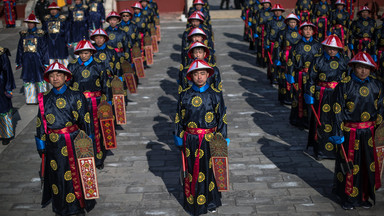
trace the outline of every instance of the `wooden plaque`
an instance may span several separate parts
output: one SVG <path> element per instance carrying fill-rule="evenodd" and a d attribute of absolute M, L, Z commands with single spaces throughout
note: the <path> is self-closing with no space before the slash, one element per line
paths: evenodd
<path fill-rule="evenodd" d="M 137 93 L 137 86 L 135 78 L 133 73 L 124 73 L 124 75 L 123 75 L 127 86 L 131 94 L 136 93 Z"/>
<path fill-rule="evenodd" d="M 123 71 L 123 73 L 134 73 L 134 71 L 130 63 L 129 62 L 124 60 L 122 64 L 121 62 L 121 67 Z"/>
<path fill-rule="evenodd" d="M 152 44 L 152 40 L 151 36 L 147 34 L 144 38 L 144 46 L 151 46 Z"/>
<path fill-rule="evenodd" d="M 161 30 L 160 25 L 157 25 L 156 28 L 156 33 L 158 41 L 161 41 Z"/>
<path fill-rule="evenodd" d="M 140 46 L 134 45 L 134 47 L 132 49 L 132 54 L 133 58 L 138 58 L 142 56 L 141 51 L 139 47 Z"/>
<path fill-rule="evenodd" d="M 145 54 L 146 60 L 148 65 L 152 65 L 153 63 L 153 55 L 152 44 L 149 46 L 145 46 Z"/>
<path fill-rule="evenodd" d="M 378 146 L 380 147 L 376 147 L 377 158 L 379 166 L 380 176 L 381 181 L 382 179 L 383 172 L 384 166 L 383 166 L 384 164 L 384 146 Z"/>
<path fill-rule="evenodd" d="M 126 113 L 125 108 L 124 89 L 124 85 L 122 81 L 116 76 L 112 81 L 111 84 L 113 96 L 114 112 L 115 110 L 116 123 L 119 125 L 125 125 L 126 123 Z"/>
<path fill-rule="evenodd" d="M 97 178 L 94 155 L 93 143 L 92 139 L 83 131 L 81 129 L 79 133 L 74 140 L 75 151 L 77 159 L 77 163 L 80 177 L 82 183 L 82 187 L 84 194 L 84 199 L 88 199 L 87 200 L 99 198 L 99 194 Z"/>
<path fill-rule="evenodd" d="M 144 66 L 143 61 L 141 57 L 141 56 L 137 58 L 134 58 L 133 60 L 135 67 L 137 75 L 140 78 L 144 78 L 145 76 Z"/>
<path fill-rule="evenodd" d="M 157 36 L 155 35 L 150 36 L 152 37 L 152 44 L 153 52 L 155 53 L 159 52 L 158 47 L 157 40 Z"/>
<path fill-rule="evenodd" d="M 384 124 L 382 123 L 375 131 L 375 145 L 376 147 L 380 146 L 384 146 Z"/>
<path fill-rule="evenodd" d="M 112 106 L 108 103 L 105 101 L 103 101 L 99 104 L 98 109 L 98 116 L 100 120 L 101 129 L 103 136 L 104 145 L 106 150 L 118 148 L 117 147 L 114 124 Z"/>
<path fill-rule="evenodd" d="M 217 187 L 219 192 L 224 192 L 229 191 L 229 176 L 228 157 L 211 157 L 212 161 L 212 166 L 216 182 Z"/>

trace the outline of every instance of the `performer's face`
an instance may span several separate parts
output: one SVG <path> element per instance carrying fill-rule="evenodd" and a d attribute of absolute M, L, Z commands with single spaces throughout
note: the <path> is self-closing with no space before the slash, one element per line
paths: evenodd
<path fill-rule="evenodd" d="M 192 52 L 193 52 L 193 58 L 195 59 L 204 60 L 204 58 L 206 54 L 205 50 L 202 48 L 194 48 Z"/>
<path fill-rule="evenodd" d="M 149 3 L 146 1 L 142 1 L 141 4 L 144 9 L 147 5 Z"/>
<path fill-rule="evenodd" d="M 134 13 L 136 14 L 138 14 L 142 11 L 140 9 L 136 8 L 134 8 Z"/>
<path fill-rule="evenodd" d="M 200 87 L 204 86 L 205 85 L 208 78 L 209 73 L 205 70 L 197 70 L 192 73 L 192 79 L 195 84 Z"/>
<path fill-rule="evenodd" d="M 370 74 L 370 72 L 371 68 L 369 66 L 362 64 L 356 63 L 354 67 L 354 72 L 357 77 L 362 80 L 366 79 Z"/>
<path fill-rule="evenodd" d="M 191 20 L 191 25 L 194 27 L 199 27 L 200 23 L 200 21 L 195 19 Z"/>
<path fill-rule="evenodd" d="M 119 19 L 115 17 L 111 17 L 110 19 L 109 17 L 108 23 L 109 23 L 111 27 L 114 27 L 118 24 L 119 20 Z"/>
<path fill-rule="evenodd" d="M 128 13 L 124 13 L 121 15 L 123 20 L 125 21 L 123 22 L 127 22 L 131 19 L 131 15 Z"/>
<path fill-rule="evenodd" d="M 292 19 L 288 21 L 288 24 L 290 28 L 294 29 L 297 25 L 297 21 L 296 20 L 292 20 Z"/>
<path fill-rule="evenodd" d="M 37 26 L 36 25 L 35 23 L 34 23 L 29 22 L 27 23 L 28 29 L 32 29 Z"/>
<path fill-rule="evenodd" d="M 49 81 L 49 82 L 52 86 L 58 90 L 60 90 L 63 85 L 64 85 L 66 80 L 67 80 L 67 75 L 61 72 L 53 71 L 55 72 L 51 72 L 48 77 Z"/>
<path fill-rule="evenodd" d="M 95 36 L 94 39 L 95 42 L 98 47 L 100 47 L 105 43 L 105 39 L 106 40 L 104 36 L 98 35 L 99 36 Z"/>
<path fill-rule="evenodd" d="M 204 5 L 198 4 L 195 6 L 197 10 L 201 10 L 203 6 Z"/>
<path fill-rule="evenodd" d="M 203 40 L 203 36 L 199 35 L 193 35 L 192 38 L 192 42 L 202 42 Z"/>
<path fill-rule="evenodd" d="M 304 28 L 303 26 L 302 33 L 303 31 L 303 36 L 306 38 L 310 38 L 313 34 L 314 33 L 313 28 L 309 26 L 305 26 Z"/>
<path fill-rule="evenodd" d="M 82 51 L 80 51 L 79 55 L 81 60 L 84 62 L 88 61 L 90 58 L 92 54 L 90 51 L 86 50 Z"/>
<path fill-rule="evenodd" d="M 328 55 L 332 57 L 336 56 L 338 52 L 338 49 L 333 47 L 325 47 L 325 50 Z"/>
<path fill-rule="evenodd" d="M 51 15 L 53 16 L 58 15 L 56 14 L 60 11 L 56 9 L 51 9 L 50 12 Z"/>
<path fill-rule="evenodd" d="M 362 11 L 361 14 L 361 16 L 365 19 L 369 17 L 369 11 Z"/>
<path fill-rule="evenodd" d="M 270 8 L 271 4 L 269 3 L 264 3 L 263 6 L 264 9 L 266 9 Z"/>
<path fill-rule="evenodd" d="M 344 9 L 344 5 L 340 4 L 338 5 L 337 6 L 338 11 L 339 10 L 343 10 Z"/>
<path fill-rule="evenodd" d="M 80 4 L 82 3 L 82 0 L 75 0 L 75 4 L 79 5 Z"/>
<path fill-rule="evenodd" d="M 276 11 L 274 11 L 274 15 L 277 17 L 280 17 L 282 15 L 282 11 L 278 10 Z"/>

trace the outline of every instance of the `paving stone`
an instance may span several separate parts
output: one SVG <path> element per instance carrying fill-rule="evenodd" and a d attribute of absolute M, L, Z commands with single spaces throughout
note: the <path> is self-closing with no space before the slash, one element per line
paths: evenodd
<path fill-rule="evenodd" d="M 334 211 L 334 207 L 329 203 L 306 203 L 302 204 L 294 204 L 295 207 L 298 212 L 332 212 Z"/>

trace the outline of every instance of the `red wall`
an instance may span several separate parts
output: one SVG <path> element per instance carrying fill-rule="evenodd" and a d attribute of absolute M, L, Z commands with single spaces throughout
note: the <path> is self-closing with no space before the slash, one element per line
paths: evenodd
<path fill-rule="evenodd" d="M 296 4 L 297 1 L 295 0 L 271 0 L 271 1 L 273 4 L 278 3 L 280 3 L 283 7 L 288 9 L 290 8 L 294 8 Z M 370 3 L 373 1 L 371 0 L 356 0 L 355 6 L 357 9 L 357 7 L 365 4 L 366 3 Z M 379 5 L 380 7 L 384 7 L 384 0 L 373 0 L 376 1 Z M 330 2 L 329 0 L 327 1 Z"/>
<path fill-rule="evenodd" d="M 159 12 L 162 13 L 176 12 L 180 12 L 180 14 L 183 10 L 184 12 L 185 0 L 159 0 L 155 1 L 157 2 L 159 8 Z M 117 3 L 117 7 L 119 12 L 120 11 L 123 9 L 127 8 L 131 9 L 131 7 L 134 3 L 138 1 L 139 0 L 118 0 Z"/>

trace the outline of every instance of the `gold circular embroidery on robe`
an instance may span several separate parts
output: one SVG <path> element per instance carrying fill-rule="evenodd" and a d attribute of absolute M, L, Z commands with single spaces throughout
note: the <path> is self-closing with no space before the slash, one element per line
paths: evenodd
<path fill-rule="evenodd" d="M 127 60 L 129 57 L 129 53 L 124 53 L 124 56 Z"/>
<path fill-rule="evenodd" d="M 189 122 L 188 124 L 188 128 L 197 128 L 197 124 L 194 122 Z"/>
<path fill-rule="evenodd" d="M 188 157 L 190 156 L 190 152 L 189 148 L 186 148 L 185 151 L 185 156 Z"/>
<path fill-rule="evenodd" d="M 99 58 L 99 59 L 103 61 L 106 60 L 106 54 L 104 53 L 100 53 Z"/>
<path fill-rule="evenodd" d="M 261 24 L 263 22 L 263 18 L 260 18 L 259 21 Z"/>
<path fill-rule="evenodd" d="M 202 100 L 199 96 L 195 96 L 192 100 L 192 104 L 194 107 L 198 107 L 202 104 Z"/>
<path fill-rule="evenodd" d="M 41 121 L 39 117 L 37 117 L 36 122 L 36 126 L 37 128 L 41 126 Z"/>
<path fill-rule="evenodd" d="M 221 91 L 222 91 L 222 83 L 221 81 L 218 85 L 218 90 Z"/>
<path fill-rule="evenodd" d="M 369 36 L 369 34 L 367 33 L 365 33 L 364 32 L 363 37 L 368 38 Z M 370 43 L 368 43 L 368 48 L 370 48 L 369 45 L 370 47 Z"/>
<path fill-rule="evenodd" d="M 184 136 L 185 131 L 183 130 L 182 130 L 179 135 L 180 138 L 183 138 Z"/>
<path fill-rule="evenodd" d="M 321 73 L 319 74 L 319 78 L 321 81 L 325 81 L 326 79 L 326 74 L 325 73 Z"/>
<path fill-rule="evenodd" d="M 205 176 L 204 173 L 200 172 L 199 171 L 198 182 L 200 183 L 204 181 L 205 180 Z"/>
<path fill-rule="evenodd" d="M 50 167 L 51 165 L 52 170 L 56 171 L 57 169 L 57 164 L 55 160 L 51 160 L 50 163 Z"/>
<path fill-rule="evenodd" d="M 372 136 L 370 139 L 369 137 L 368 144 L 371 148 L 372 146 L 373 148 L 373 141 Z"/>
<path fill-rule="evenodd" d="M 141 26 L 143 28 L 145 28 L 145 23 L 142 23 Z"/>
<path fill-rule="evenodd" d="M 61 153 L 64 157 L 68 156 L 67 147 L 68 146 L 64 146 L 63 148 L 62 146 Z"/>
<path fill-rule="evenodd" d="M 340 104 L 336 102 L 333 106 L 333 110 L 335 114 L 337 114 L 341 112 L 341 108 Z"/>
<path fill-rule="evenodd" d="M 86 123 L 90 123 L 90 116 L 89 112 L 87 112 L 84 117 L 84 119 Z"/>
<path fill-rule="evenodd" d="M 337 61 L 334 61 L 330 62 L 330 65 L 331 69 L 337 69 L 339 67 L 339 63 Z"/>
<path fill-rule="evenodd" d="M 313 95 L 315 92 L 315 86 L 311 86 L 310 89 L 310 91 Z"/>
<path fill-rule="evenodd" d="M 324 104 L 322 108 L 322 111 L 325 112 L 329 112 L 331 109 L 329 105 L 328 104 Z"/>
<path fill-rule="evenodd" d="M 363 25 L 366 26 L 368 26 L 368 22 L 367 21 L 363 21 Z"/>
<path fill-rule="evenodd" d="M 72 203 L 75 199 L 75 195 L 73 193 L 69 193 L 68 195 L 67 193 L 66 200 L 67 203 Z"/>
<path fill-rule="evenodd" d="M 319 22 L 321 23 L 318 23 L 318 27 L 320 28 L 323 27 L 323 23 Z M 320 12 L 319 11 L 319 13 L 320 13 Z"/>
<path fill-rule="evenodd" d="M 224 114 L 223 119 L 223 121 L 226 125 L 227 123 L 227 114 Z"/>
<path fill-rule="evenodd" d="M 287 67 L 288 66 L 292 66 L 293 64 L 292 60 L 290 59 L 288 59 Z"/>
<path fill-rule="evenodd" d="M 304 47 L 304 51 L 308 52 L 311 51 L 311 46 L 309 45 L 305 45 Z"/>
<path fill-rule="evenodd" d="M 64 177 L 65 180 L 68 181 L 72 180 L 71 170 L 70 172 L 69 170 L 65 172 Z"/>
<path fill-rule="evenodd" d="M 117 62 L 116 65 L 116 69 L 120 70 L 120 62 Z"/>
<path fill-rule="evenodd" d="M 185 117 L 186 110 L 184 109 L 182 109 L 181 112 L 181 118 L 184 119 Z"/>
<path fill-rule="evenodd" d="M 377 111 L 378 108 L 378 100 L 377 98 L 374 102 L 374 106 Z"/>
<path fill-rule="evenodd" d="M 325 131 L 327 133 L 331 132 L 332 130 L 332 126 L 329 124 L 325 124 L 324 132 Z"/>
<path fill-rule="evenodd" d="M 343 182 L 344 177 L 342 173 L 340 172 L 338 172 L 337 175 L 337 179 L 341 182 Z"/>
<path fill-rule="evenodd" d="M 72 88 L 74 90 L 78 90 L 79 86 L 80 85 L 76 82 L 74 82 Z"/>
<path fill-rule="evenodd" d="M 72 111 L 73 117 L 74 115 L 75 120 L 78 120 L 79 115 L 77 111 Z"/>
<path fill-rule="evenodd" d="M 320 92 L 319 91 L 315 93 L 315 97 L 318 101 L 320 97 Z"/>
<path fill-rule="evenodd" d="M 46 114 L 46 119 L 49 124 L 53 124 L 55 121 L 55 116 L 52 114 L 48 114 L 47 116 Z"/>
<path fill-rule="evenodd" d="M 82 104 L 81 100 L 78 100 L 77 103 L 77 110 L 80 110 L 82 106 Z"/>
<path fill-rule="evenodd" d="M 56 133 L 50 133 L 49 136 L 50 141 L 53 142 L 57 142 L 59 139 L 59 135 Z"/>
<path fill-rule="evenodd" d="M 45 134 L 41 136 L 41 140 L 44 141 L 46 141 L 46 134 Z"/>
<path fill-rule="evenodd" d="M 204 137 L 207 142 L 210 142 L 211 141 L 213 137 L 213 133 L 208 133 L 210 134 L 205 134 Z"/>
<path fill-rule="evenodd" d="M 200 159 L 204 156 L 204 152 L 201 148 L 200 150 L 199 159 Z M 196 158 L 198 153 L 198 149 L 196 149 L 195 154 L 195 158 Z"/>
<path fill-rule="evenodd" d="M 192 183 L 192 174 L 188 173 L 187 176 L 187 177 L 190 183 L 191 181 Z"/>
<path fill-rule="evenodd" d="M 354 106 L 355 106 L 353 102 L 349 101 L 351 102 L 347 102 L 346 105 L 346 106 L 350 113 L 351 112 L 354 110 Z"/>
<path fill-rule="evenodd" d="M 82 73 L 83 78 L 88 78 L 90 75 L 90 71 L 88 70 L 83 70 Z"/>
<path fill-rule="evenodd" d="M 181 85 L 179 85 L 178 88 L 178 94 L 180 94 L 181 93 L 183 89 Z"/>
<path fill-rule="evenodd" d="M 54 195 L 57 195 L 58 193 L 58 187 L 54 184 L 52 184 L 52 191 Z"/>
<path fill-rule="evenodd" d="M 65 99 L 61 98 L 58 98 L 56 101 L 56 106 L 60 109 L 65 108 L 66 104 L 66 103 Z"/>
<path fill-rule="evenodd" d="M 359 150 L 360 140 L 355 140 L 354 149 L 355 150 Z"/>
<path fill-rule="evenodd" d="M 202 205 L 206 203 L 206 199 L 204 195 L 199 195 L 197 198 L 197 203 L 200 205 Z"/>
<path fill-rule="evenodd" d="M 175 123 L 181 122 L 180 121 L 179 114 L 177 112 L 175 118 Z"/>
<path fill-rule="evenodd" d="M 297 32 L 292 32 L 291 35 L 292 38 L 297 38 L 298 34 Z"/>
<path fill-rule="evenodd" d="M 359 193 L 359 191 L 357 187 L 353 187 L 353 191 L 350 196 L 353 197 L 357 197 Z"/>
<path fill-rule="evenodd" d="M 112 70 L 114 67 L 114 66 L 113 62 L 109 62 L 109 65 Z"/>
<path fill-rule="evenodd" d="M 111 33 L 110 35 L 109 33 L 109 40 L 114 40 L 115 38 L 115 34 Z"/>
<path fill-rule="evenodd" d="M 380 125 L 381 124 L 383 119 L 382 115 L 378 114 L 377 116 L 376 123 L 375 121 L 376 125 Z"/>
<path fill-rule="evenodd" d="M 102 86 L 100 85 L 100 81 L 99 78 L 97 79 L 96 80 L 95 85 L 98 87 Z"/>
<path fill-rule="evenodd" d="M 337 18 L 342 19 L 343 17 L 341 13 L 340 12 L 337 16 Z"/>
<path fill-rule="evenodd" d="M 334 149 L 334 145 L 331 143 L 329 142 L 325 144 L 325 149 L 328 151 L 332 151 Z"/>
<path fill-rule="evenodd" d="M 214 116 L 212 112 L 207 112 L 205 116 L 205 120 L 207 123 L 211 123 L 213 120 Z"/>
<path fill-rule="evenodd" d="M 370 170 L 371 172 L 375 172 L 375 162 L 372 162 L 370 165 Z"/>
<path fill-rule="evenodd" d="M 282 22 L 277 22 L 277 25 L 279 28 L 282 27 L 283 22 L 282 24 Z"/>
<path fill-rule="evenodd" d="M 103 156 L 103 152 L 101 150 L 100 152 L 96 154 L 96 158 L 100 160 L 100 158 L 101 160 Z"/>
<path fill-rule="evenodd" d="M 123 46 L 121 42 L 118 42 L 117 45 L 118 48 L 122 48 Z"/>
<path fill-rule="evenodd" d="M 67 122 L 65 125 L 65 127 L 69 127 L 72 126 L 72 122 Z"/>
<path fill-rule="evenodd" d="M 271 31 L 271 35 L 274 35 L 275 34 L 275 30 L 273 28 Z"/>
<path fill-rule="evenodd" d="M 370 120 L 370 114 L 367 112 L 363 112 L 361 115 L 361 121 L 364 122 L 365 122 Z"/>
<path fill-rule="evenodd" d="M 214 182 L 211 181 L 209 185 L 209 191 L 211 192 L 215 187 L 215 186 Z"/>
<path fill-rule="evenodd" d="M 350 76 L 346 76 L 345 78 L 340 81 L 343 83 L 348 83 L 351 79 L 351 77 Z"/>
<path fill-rule="evenodd" d="M 359 166 L 358 165 L 354 165 L 353 168 L 353 175 L 356 175 L 359 171 Z"/>
<path fill-rule="evenodd" d="M 364 97 L 368 96 L 369 94 L 369 90 L 366 86 L 362 86 L 359 91 L 360 95 Z"/>
<path fill-rule="evenodd" d="M 187 199 L 188 203 L 192 205 L 194 204 L 194 199 L 192 195 L 190 195 Z"/>
<path fill-rule="evenodd" d="M 136 37 L 135 33 L 132 33 L 131 36 L 132 39 L 135 39 Z"/>

